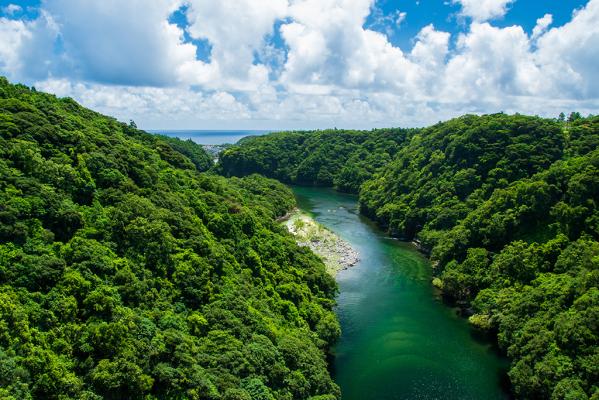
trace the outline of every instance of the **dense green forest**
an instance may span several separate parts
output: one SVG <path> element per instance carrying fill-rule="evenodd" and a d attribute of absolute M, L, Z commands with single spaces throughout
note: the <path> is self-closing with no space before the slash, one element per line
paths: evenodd
<path fill-rule="evenodd" d="M 0 80 L 0 399 L 104 399 L 334 399 L 341 396 L 327 369 L 326 353 L 340 333 L 333 310 L 336 287 L 321 261 L 308 250 L 297 245 L 275 220 L 295 205 L 290 189 L 257 173 L 289 183 L 325 186 L 360 194 L 360 210 L 397 238 L 417 241 L 433 260 L 437 284 L 448 298 L 470 311 L 472 326 L 496 335 L 499 344 L 513 362 L 509 374 L 516 397 L 526 399 L 599 399 L 599 117 L 583 118 L 574 113 L 566 120 L 501 114 L 463 117 L 421 129 L 402 130 L 286 132 L 248 138 L 223 152 L 216 170 L 230 179 L 205 172 L 213 167 L 211 157 L 193 142 L 152 135 L 84 108 L 74 102 Z"/>
<path fill-rule="evenodd" d="M 239 144 L 224 151 L 220 156 L 219 168 L 221 173 L 227 176 L 245 176 L 249 174 L 258 173 L 274 178 L 286 183 L 334 187 L 338 190 L 353 193 L 357 193 L 361 184 L 368 179 L 383 166 L 391 161 L 410 132 L 410 130 L 396 129 L 381 129 L 367 132 L 363 131 L 329 130 L 310 132 L 279 132 L 264 136 L 255 136 L 242 139 Z"/>
<path fill-rule="evenodd" d="M 184 140 L 174 137 L 158 134 L 155 135 L 168 144 L 171 148 L 187 157 L 195 166 L 198 171 L 207 171 L 213 167 L 213 159 L 203 148 L 203 147 L 197 144 L 190 139 Z"/>
<path fill-rule="evenodd" d="M 363 186 L 360 199 L 362 210 L 394 234 L 407 239 L 417 238 L 430 252 L 439 277 L 436 281 L 446 295 L 466 305 L 472 304 L 475 313 L 470 319 L 475 326 L 498 333 L 498 342 L 513 362 L 509 375 L 518 398 L 584 399 L 591 395 L 599 396 L 599 238 L 599 118 L 577 119 L 568 123 L 532 117 L 499 115 L 478 117 L 467 116 L 425 129 L 414 136 L 382 172 Z"/>
<path fill-rule="evenodd" d="M 300 248 L 275 220 L 294 205 L 292 193 L 280 183 L 256 175 L 230 179 L 199 172 L 210 159 L 196 146 L 151 135 L 82 107 L 69 98 L 61 99 L 0 79 L 0 399 L 244 399 L 338 399 L 340 389 L 330 380 L 325 354 L 340 332 L 333 310 L 336 285 L 320 260 L 305 248 Z"/>
<path fill-rule="evenodd" d="M 469 115 L 421 129 L 385 131 L 384 140 L 376 132 L 362 132 L 373 137 L 350 144 L 351 155 L 346 156 L 340 143 L 347 134 L 360 138 L 360 133 L 339 131 L 284 133 L 245 140 L 225 153 L 220 167 L 229 176 L 257 172 L 293 183 L 327 185 L 350 191 L 359 191 L 361 212 L 376 221 L 391 234 L 405 240 L 416 240 L 431 257 L 437 278 L 434 283 L 443 289 L 445 295 L 473 313 L 470 320 L 474 326 L 497 335 L 498 343 L 513 361 L 509 375 L 516 397 L 526 399 L 599 399 L 599 211 L 599 117 L 583 118 L 574 112 L 567 120 L 501 114 L 478 116 Z M 354 170 L 347 180 L 341 177 L 340 170 Z M 333 179 L 319 179 L 330 171 Z M 367 148 L 367 142 L 381 145 Z"/>

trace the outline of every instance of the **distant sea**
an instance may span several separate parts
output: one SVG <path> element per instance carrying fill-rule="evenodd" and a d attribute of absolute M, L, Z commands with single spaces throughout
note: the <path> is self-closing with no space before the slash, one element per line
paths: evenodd
<path fill-rule="evenodd" d="M 272 132 L 267 130 L 170 130 L 166 130 L 148 130 L 148 132 L 161 134 L 182 139 L 185 140 L 190 139 L 199 144 L 206 145 L 218 145 L 228 143 L 233 144 L 240 140 L 242 137 L 262 135 Z"/>

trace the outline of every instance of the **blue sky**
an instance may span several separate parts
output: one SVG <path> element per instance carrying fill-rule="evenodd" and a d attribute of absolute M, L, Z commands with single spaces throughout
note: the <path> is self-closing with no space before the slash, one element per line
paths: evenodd
<path fill-rule="evenodd" d="M 564 110 L 599 114 L 599 82 L 595 75 L 599 67 L 599 1 L 465 0 L 214 0 L 68 0 L 20 1 L 0 0 L 0 75 L 63 96 L 70 96 L 87 106 L 123 120 L 135 119 L 140 126 L 149 129 L 285 129 L 341 127 L 421 126 L 466 113 L 515 112 L 553 116 Z"/>
<path fill-rule="evenodd" d="M 460 3 L 442 0 L 399 1 L 395 0 L 381 0 L 376 2 L 376 6 L 383 11 L 384 15 L 388 15 L 398 11 L 407 13 L 406 18 L 401 25 L 401 29 L 394 29 L 394 33 L 390 38 L 392 43 L 406 49 L 411 48 L 413 39 L 423 27 L 431 23 L 438 29 L 455 34 L 468 31 L 468 20 L 460 17 L 461 7 Z M 571 19 L 572 11 L 585 5 L 588 1 L 580 0 L 551 0 L 547 1 L 531 0 L 521 0 L 510 4 L 508 13 L 504 16 L 493 21 L 494 26 L 504 27 L 514 25 L 522 26 L 527 32 L 532 33 L 537 19 L 548 13 L 552 14 L 554 25 L 563 25 Z M 371 16 L 367 21 L 367 25 L 372 19 Z"/>

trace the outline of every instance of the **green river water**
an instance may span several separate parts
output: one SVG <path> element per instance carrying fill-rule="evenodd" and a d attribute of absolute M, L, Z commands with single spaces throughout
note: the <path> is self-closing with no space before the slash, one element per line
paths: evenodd
<path fill-rule="evenodd" d="M 341 388 L 343 400 L 428 399 L 458 399 L 489 400 L 510 398 L 502 388 L 508 363 L 504 358 L 499 357 L 489 342 L 476 336 L 465 319 L 459 317 L 455 310 L 443 304 L 431 283 L 431 269 L 427 259 L 410 245 L 387 237 L 370 222 L 357 213 L 357 197 L 337 193 L 327 189 L 294 187 L 300 208 L 347 241 L 359 252 L 361 261 L 355 266 L 338 274 L 337 279 L 340 289 L 337 312 L 342 328 L 342 335 L 334 351 L 333 376 Z"/>

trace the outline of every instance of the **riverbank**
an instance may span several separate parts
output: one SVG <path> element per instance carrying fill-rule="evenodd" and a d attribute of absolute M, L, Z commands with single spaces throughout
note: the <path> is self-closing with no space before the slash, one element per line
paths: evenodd
<path fill-rule="evenodd" d="M 329 274 L 335 276 L 340 271 L 348 268 L 357 264 L 359 260 L 359 256 L 358 252 L 354 250 L 350 244 L 342 239 L 334 233 L 315 221 L 312 217 L 296 208 L 285 217 L 284 223 L 291 234 L 295 236 L 299 245 L 308 247 L 323 260 Z"/>
<path fill-rule="evenodd" d="M 396 240 L 357 213 L 357 198 L 328 189 L 296 186 L 294 190 L 299 208 L 325 228 L 342 238 L 359 252 L 361 262 L 336 276 L 339 289 L 335 310 L 341 327 L 341 336 L 333 350 L 332 369 L 335 382 L 340 386 L 343 400 L 386 399 L 423 399 L 506 400 L 510 396 L 503 391 L 502 384 L 508 364 L 507 360 L 498 355 L 490 343 L 473 334 L 468 322 L 456 314 L 455 309 L 445 306 L 438 296 L 438 292 L 431 287 L 432 271 L 429 261 L 412 244 Z"/>

